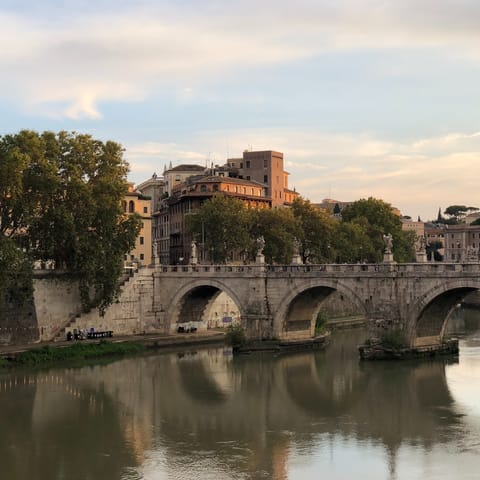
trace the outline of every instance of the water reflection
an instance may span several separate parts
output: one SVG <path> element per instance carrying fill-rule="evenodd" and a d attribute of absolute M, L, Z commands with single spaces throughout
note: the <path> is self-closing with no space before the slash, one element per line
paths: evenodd
<path fill-rule="evenodd" d="M 318 478 L 319 470 L 331 478 L 348 478 L 354 475 L 376 478 L 438 478 L 438 462 L 464 469 L 471 460 L 480 429 L 474 398 L 479 397 L 475 379 L 480 376 L 480 334 L 471 334 L 462 340 L 460 362 L 447 363 L 443 360 L 405 363 L 359 363 L 356 347 L 365 336 L 361 330 L 337 334 L 326 352 L 299 354 L 285 356 L 255 355 L 233 358 L 229 351 L 221 349 L 127 359 L 106 365 L 35 373 L 14 373 L 0 377 L 0 460 L 4 478 L 27 479 L 95 479 L 228 478 L 257 479 Z M 451 331 L 478 330 L 478 311 L 471 316 L 459 313 L 451 319 Z"/>

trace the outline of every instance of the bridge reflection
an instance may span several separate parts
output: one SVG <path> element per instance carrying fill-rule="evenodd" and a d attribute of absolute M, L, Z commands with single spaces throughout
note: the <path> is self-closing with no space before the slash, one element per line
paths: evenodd
<path fill-rule="evenodd" d="M 462 425 L 462 412 L 458 411 L 447 384 L 444 362 L 359 364 L 355 348 L 364 333 L 341 333 L 326 352 L 285 356 L 257 355 L 233 358 L 228 351 L 220 349 L 122 360 L 111 364 L 25 375 L 17 374 L 0 376 L 0 461 L 6 478 L 36 478 L 35 471 L 45 471 L 43 478 L 77 478 L 74 472 L 82 472 L 84 478 L 118 479 L 126 469 L 134 467 L 143 472 L 159 467 L 155 460 L 160 454 L 164 468 L 221 471 L 226 468 L 247 478 L 258 478 L 259 471 L 273 479 L 284 478 L 291 449 L 315 449 L 320 438 L 348 438 L 380 444 L 392 458 L 401 445 L 409 444 L 428 448 Z M 15 452 L 31 452 L 27 463 Z M 17 446 L 13 450 L 8 446 L 12 441 Z"/>

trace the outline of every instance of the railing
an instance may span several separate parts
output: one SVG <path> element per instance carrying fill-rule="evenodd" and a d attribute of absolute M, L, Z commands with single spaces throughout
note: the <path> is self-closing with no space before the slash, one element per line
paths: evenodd
<path fill-rule="evenodd" d="M 363 264 L 313 264 L 291 265 L 258 265 L 254 264 L 248 265 L 163 265 L 159 267 L 160 272 L 169 274 L 173 273 L 208 274 L 216 273 L 221 274 L 237 273 L 242 274 L 302 274 L 306 273 L 319 274 L 350 274 L 371 275 L 387 273 L 405 275 L 415 274 L 419 275 L 423 274 L 428 275 L 446 273 L 480 273 L 480 263 L 451 263 L 437 262 L 435 263 L 411 263 L 399 264 L 395 263 Z"/>

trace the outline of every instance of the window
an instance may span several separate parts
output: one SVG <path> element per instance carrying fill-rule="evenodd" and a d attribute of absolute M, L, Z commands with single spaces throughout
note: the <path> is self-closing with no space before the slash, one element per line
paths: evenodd
<path fill-rule="evenodd" d="M 122 208 L 124 212 L 127 212 L 127 203 L 126 201 L 122 201 Z"/>
<path fill-rule="evenodd" d="M 251 177 L 250 176 L 246 176 L 246 178 L 249 182 L 251 179 Z"/>
<path fill-rule="evenodd" d="M 247 160 L 246 163 L 246 168 L 251 168 L 251 164 L 250 160 Z"/>
<path fill-rule="evenodd" d="M 144 255 L 142 252 L 140 255 L 140 260 L 144 260 Z"/>
<path fill-rule="evenodd" d="M 219 188 L 218 184 L 214 184 L 213 187 L 213 191 L 218 191 L 219 189 Z"/>
<path fill-rule="evenodd" d="M 207 188 L 205 184 L 202 184 L 200 188 L 201 193 L 202 192 L 206 192 L 207 190 Z"/>
<path fill-rule="evenodd" d="M 264 180 L 263 181 L 264 183 L 268 183 L 268 175 L 264 175 Z"/>
<path fill-rule="evenodd" d="M 241 161 L 240 166 L 241 170 L 243 168 L 243 164 Z"/>
<path fill-rule="evenodd" d="M 139 240 L 140 240 L 140 245 L 144 245 L 144 237 L 141 236 Z"/>
<path fill-rule="evenodd" d="M 268 159 L 264 159 L 264 168 L 267 168 L 268 166 Z"/>
<path fill-rule="evenodd" d="M 133 200 L 130 200 L 129 203 L 129 213 L 134 213 L 135 209 L 135 206 Z"/>
<path fill-rule="evenodd" d="M 143 213 L 148 213 L 148 207 L 146 206 L 144 207 L 143 208 Z"/>

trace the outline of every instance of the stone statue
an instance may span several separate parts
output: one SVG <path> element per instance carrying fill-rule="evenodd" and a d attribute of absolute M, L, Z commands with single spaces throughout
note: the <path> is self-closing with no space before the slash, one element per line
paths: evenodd
<path fill-rule="evenodd" d="M 258 256 L 263 254 L 263 250 L 265 246 L 265 241 L 263 236 L 261 236 L 256 239 L 257 255 Z"/>
<path fill-rule="evenodd" d="M 300 241 L 296 238 L 294 238 L 293 243 L 293 256 L 295 257 L 299 255 L 300 255 Z"/>
<path fill-rule="evenodd" d="M 393 242 L 393 238 L 391 234 L 390 233 L 386 235 L 384 233 L 383 238 L 383 239 L 385 246 L 385 253 L 387 254 L 391 254 L 392 252 Z"/>
<path fill-rule="evenodd" d="M 191 244 L 191 257 L 193 258 L 197 258 L 197 246 L 195 241 L 192 241 Z"/>
<path fill-rule="evenodd" d="M 426 242 L 425 235 L 424 237 L 423 235 L 418 238 L 418 251 L 421 252 L 425 252 L 426 250 Z"/>

